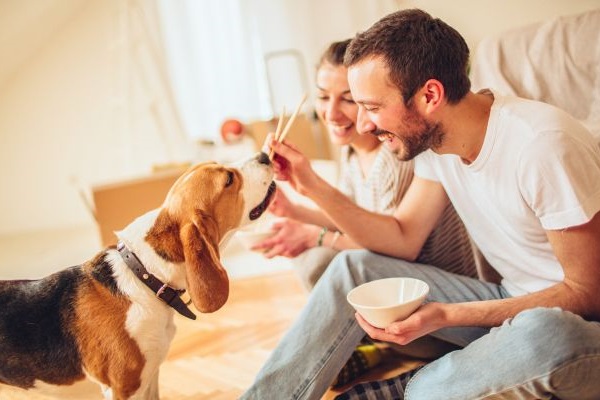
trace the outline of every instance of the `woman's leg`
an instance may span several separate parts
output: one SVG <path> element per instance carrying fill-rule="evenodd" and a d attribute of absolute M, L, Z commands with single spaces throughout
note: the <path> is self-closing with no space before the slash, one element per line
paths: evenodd
<path fill-rule="evenodd" d="M 310 292 L 313 288 L 333 259 L 339 252 L 336 250 L 326 247 L 315 247 L 305 251 L 296 257 L 291 259 L 291 262 L 301 281 L 306 290 Z"/>

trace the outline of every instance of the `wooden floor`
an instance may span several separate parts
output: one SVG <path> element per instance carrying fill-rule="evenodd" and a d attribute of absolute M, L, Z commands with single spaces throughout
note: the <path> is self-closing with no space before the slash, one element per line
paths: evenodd
<path fill-rule="evenodd" d="M 256 374 L 283 334 L 291 324 L 305 303 L 308 296 L 291 270 L 256 277 L 244 278 L 232 281 L 229 301 L 222 309 L 212 314 L 201 314 L 195 322 L 176 315 L 177 332 L 166 361 L 161 367 L 160 376 L 161 400 L 227 400 L 236 399 L 251 385 Z M 0 400 L 98 400 L 102 399 L 97 385 L 88 380 L 69 387 L 45 387 L 39 391 L 26 391 L 0 385 Z M 365 377 L 375 379 L 391 376 L 418 365 L 418 361 L 405 360 L 396 362 L 388 362 Z M 330 390 L 322 399 L 332 399 L 339 391 Z"/>

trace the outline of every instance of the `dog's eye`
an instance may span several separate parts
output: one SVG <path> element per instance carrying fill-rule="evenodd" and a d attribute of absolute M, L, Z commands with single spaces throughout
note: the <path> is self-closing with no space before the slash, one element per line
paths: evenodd
<path fill-rule="evenodd" d="M 225 184 L 225 187 L 228 187 L 232 185 L 234 180 L 234 173 L 230 171 L 228 171 L 227 174 L 227 180 Z"/>

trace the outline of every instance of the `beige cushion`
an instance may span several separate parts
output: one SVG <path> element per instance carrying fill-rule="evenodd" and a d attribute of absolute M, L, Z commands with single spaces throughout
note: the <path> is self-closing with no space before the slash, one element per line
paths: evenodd
<path fill-rule="evenodd" d="M 472 63 L 471 77 L 474 90 L 491 88 L 502 94 L 507 94 L 547 102 L 567 111 L 589 128 L 596 136 L 600 137 L 600 9 L 570 16 L 564 16 L 545 22 L 514 29 L 497 36 L 484 38 L 476 49 Z"/>

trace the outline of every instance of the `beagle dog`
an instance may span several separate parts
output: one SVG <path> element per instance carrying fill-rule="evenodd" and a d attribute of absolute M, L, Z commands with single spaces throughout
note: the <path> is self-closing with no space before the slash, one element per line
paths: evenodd
<path fill-rule="evenodd" d="M 159 398 L 158 379 L 159 367 L 165 358 L 175 331 L 173 319 L 174 310 L 194 320 L 194 316 L 180 296 L 186 290 L 195 308 L 202 313 L 214 312 L 223 306 L 229 296 L 228 276 L 219 258 L 219 250 L 236 229 L 259 218 L 266 209 L 275 190 L 272 167 L 266 154 L 261 153 L 247 161 L 230 167 L 214 163 L 203 163 L 190 168 L 174 183 L 161 207 L 138 218 L 117 234 L 120 244 L 108 248 L 81 265 L 66 269 L 39 280 L 0 281 L 0 383 L 31 389 L 39 382 L 66 386 L 86 377 L 100 384 L 104 397 L 113 400 L 136 399 L 150 400 Z"/>

